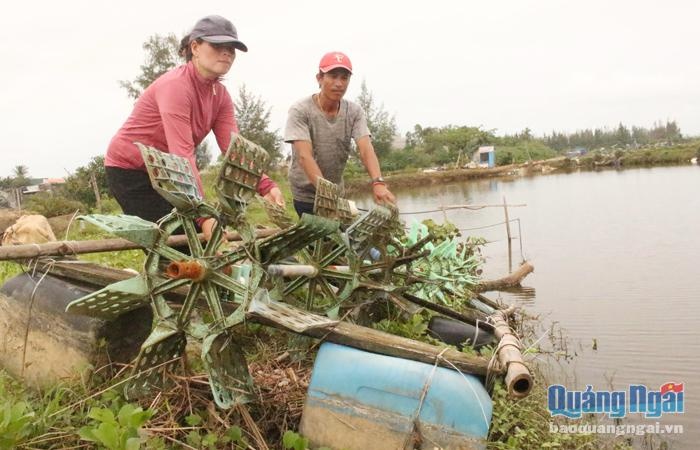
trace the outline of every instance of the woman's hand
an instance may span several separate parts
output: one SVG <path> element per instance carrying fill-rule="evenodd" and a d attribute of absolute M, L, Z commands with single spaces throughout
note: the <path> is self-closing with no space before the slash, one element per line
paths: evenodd
<path fill-rule="evenodd" d="M 388 203 L 395 206 L 396 199 L 393 193 L 390 192 L 385 184 L 381 183 L 374 183 L 372 186 L 373 190 L 373 194 L 375 203 L 379 204 Z"/>
<path fill-rule="evenodd" d="M 283 208 L 285 207 L 285 201 L 280 189 L 277 187 L 273 187 L 264 197 L 265 200 L 273 204 L 275 204 Z"/>
<path fill-rule="evenodd" d="M 202 232 L 207 242 L 209 242 L 212 236 L 214 227 L 216 226 L 217 222 L 218 221 L 214 218 L 209 217 L 205 220 L 201 225 Z"/>

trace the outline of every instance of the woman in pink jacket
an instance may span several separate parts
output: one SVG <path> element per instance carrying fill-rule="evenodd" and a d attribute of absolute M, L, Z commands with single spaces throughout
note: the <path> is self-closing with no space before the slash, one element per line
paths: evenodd
<path fill-rule="evenodd" d="M 105 159 L 107 180 L 110 190 L 126 214 L 133 215 L 154 222 L 170 212 L 173 207 L 152 188 L 140 151 L 134 143 L 138 142 L 188 159 L 202 193 L 201 179 L 195 163 L 195 149 L 212 130 L 223 153 L 228 148 L 232 132 L 238 132 L 232 99 L 220 79 L 231 69 L 237 50 L 247 52 L 247 46 L 239 40 L 236 29 L 231 22 L 220 16 L 212 15 L 199 20 L 189 35 L 185 36 L 181 43 L 180 53 L 186 60 L 186 64 L 173 69 L 156 79 L 140 96 L 130 116 L 111 141 Z M 278 186 L 265 174 L 258 185 L 258 192 L 268 200 L 283 206 L 284 200 Z M 214 225 L 214 218 L 198 222 L 206 235 Z"/>

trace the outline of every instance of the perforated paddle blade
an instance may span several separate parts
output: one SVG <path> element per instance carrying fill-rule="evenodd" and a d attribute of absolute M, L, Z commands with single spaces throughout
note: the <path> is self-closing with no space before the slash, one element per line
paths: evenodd
<path fill-rule="evenodd" d="M 295 220 L 288 214 L 287 210 L 283 208 L 276 204 L 264 200 L 263 205 L 269 219 L 276 225 L 280 228 L 283 229 L 289 228 L 295 224 Z"/>
<path fill-rule="evenodd" d="M 146 394 L 153 388 L 163 388 L 166 372 L 170 372 L 178 365 L 186 347 L 186 337 L 184 331 L 177 329 L 174 322 L 165 320 L 159 322 L 143 344 L 138 355 L 131 373 L 131 379 L 125 387 L 124 393 L 127 399 L 134 399 Z"/>
<path fill-rule="evenodd" d="M 301 220 L 291 227 L 276 234 L 262 240 L 258 244 L 262 264 L 269 264 L 293 255 L 303 248 L 316 241 L 337 231 L 339 226 L 338 222 L 321 217 L 305 214 L 303 214 Z"/>
<path fill-rule="evenodd" d="M 138 244 L 146 248 L 152 248 L 160 235 L 160 231 L 157 225 L 151 222 L 147 221 L 135 216 L 125 215 L 106 215 L 94 214 L 90 215 L 80 216 L 79 219 L 97 226 L 103 230 L 117 236 Z"/>
<path fill-rule="evenodd" d="M 302 333 L 310 329 L 317 328 L 328 328 L 333 326 L 339 322 L 334 320 L 298 309 L 286 304 L 277 302 L 271 300 L 266 290 L 260 289 L 250 302 L 246 315 L 250 318 L 263 323 L 273 323 L 278 326 L 297 333 Z"/>
<path fill-rule="evenodd" d="M 385 225 L 391 218 L 391 213 L 387 208 L 380 206 L 376 206 L 363 215 L 349 227 L 346 232 L 351 247 L 359 256 L 366 251 L 377 239 L 385 230 Z"/>
<path fill-rule="evenodd" d="M 146 305 L 150 303 L 149 288 L 145 275 L 140 275 L 135 277 L 115 283 L 109 285 L 97 291 L 73 301 L 67 305 L 66 312 L 90 316 L 100 318 L 104 320 L 113 320 L 125 313 Z"/>
<path fill-rule="evenodd" d="M 403 236 L 405 233 L 404 226 L 400 219 L 399 211 L 397 207 L 392 205 L 385 205 L 384 207 L 388 209 L 390 216 L 389 220 L 385 222 L 382 228 L 381 236 L 383 241 L 389 242 L 393 236 Z"/>
<path fill-rule="evenodd" d="M 314 214 L 321 217 L 336 219 L 338 216 L 338 201 L 340 190 L 339 186 L 323 178 L 319 178 L 317 182 L 314 203 Z"/>
<path fill-rule="evenodd" d="M 260 146 L 238 135 L 233 133 L 229 147 L 224 157 L 216 186 L 216 190 L 223 212 L 232 217 L 236 217 L 242 214 L 251 198 L 257 193 L 257 186 L 262 174 L 266 170 L 270 160 L 268 153 Z"/>
<path fill-rule="evenodd" d="M 244 355 L 239 343 L 235 340 L 233 332 L 229 329 L 220 333 L 209 335 L 203 340 L 202 358 L 205 368 L 208 373 L 210 385 L 215 402 L 220 408 L 227 409 L 235 405 L 249 402 L 252 398 L 253 384 Z"/>
<path fill-rule="evenodd" d="M 355 218 L 353 214 L 350 206 L 350 202 L 348 199 L 339 197 L 337 203 L 337 217 L 340 222 L 344 225 L 349 225 L 353 222 Z"/>
<path fill-rule="evenodd" d="M 197 207 L 203 199 L 199 190 L 189 162 L 186 158 L 163 152 L 136 142 L 140 150 L 153 188 L 179 211 L 184 212 Z"/>

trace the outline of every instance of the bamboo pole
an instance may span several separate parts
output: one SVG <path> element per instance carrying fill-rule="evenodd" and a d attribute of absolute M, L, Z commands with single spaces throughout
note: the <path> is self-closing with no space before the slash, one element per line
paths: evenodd
<path fill-rule="evenodd" d="M 46 256 L 64 256 L 89 253 L 95 253 L 137 249 L 144 248 L 139 245 L 125 239 L 116 238 L 112 239 L 75 241 L 58 241 L 41 244 L 28 244 L 12 246 L 0 246 L 0 261 L 5 260 L 25 259 Z M 188 238 L 184 235 L 175 235 L 168 238 L 167 245 L 174 247 L 186 245 Z M 265 238 L 276 233 L 280 230 L 272 227 L 255 231 L 256 238 Z M 241 235 L 236 232 L 228 232 L 225 237 L 230 241 L 241 241 Z M 204 240 L 203 234 L 199 234 L 200 240 Z"/>
<path fill-rule="evenodd" d="M 501 368 L 506 371 L 505 382 L 510 396 L 516 398 L 522 398 L 528 395 L 532 388 L 533 384 L 533 380 L 528 368 L 525 364 L 522 357 L 522 346 L 520 341 L 508 324 L 508 316 L 515 312 L 515 307 L 512 306 L 505 310 L 497 310 L 494 314 L 490 316 L 494 325 L 496 337 L 500 340 L 497 349 L 497 355 Z"/>
<path fill-rule="evenodd" d="M 503 203 L 505 218 L 505 222 L 508 244 L 508 269 L 510 273 L 512 270 L 512 241 L 509 218 L 507 201 L 505 196 L 503 196 Z"/>

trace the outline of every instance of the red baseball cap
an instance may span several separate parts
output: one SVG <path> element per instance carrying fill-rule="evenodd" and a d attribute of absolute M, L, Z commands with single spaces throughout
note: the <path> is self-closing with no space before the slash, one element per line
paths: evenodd
<path fill-rule="evenodd" d="M 348 56 L 341 52 L 334 51 L 325 54 L 321 59 L 319 65 L 319 69 L 322 73 L 326 73 L 334 69 L 339 68 L 343 68 L 347 70 L 352 74 L 352 64 Z"/>

